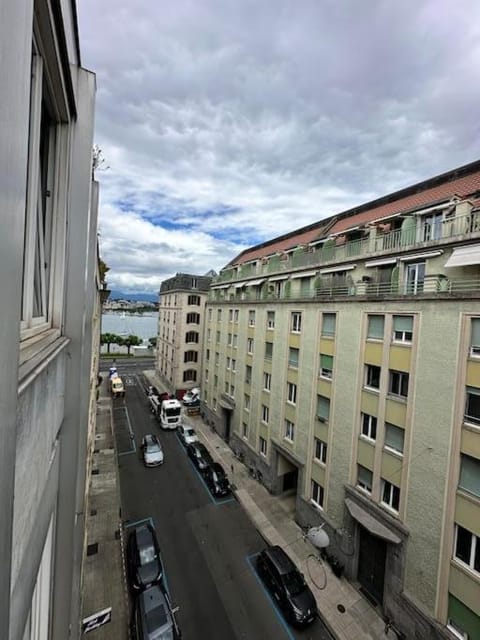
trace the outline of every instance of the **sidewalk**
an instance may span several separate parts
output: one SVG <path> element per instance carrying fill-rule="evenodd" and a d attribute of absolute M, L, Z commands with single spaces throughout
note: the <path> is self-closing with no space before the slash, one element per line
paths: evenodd
<path fill-rule="evenodd" d="M 107 608 L 112 607 L 111 621 L 100 627 L 89 632 L 83 636 L 89 640 L 125 640 L 129 637 L 128 626 L 128 604 L 124 578 L 121 545 L 120 489 L 112 429 L 111 400 L 106 391 L 105 381 L 100 388 L 100 395 L 97 405 L 97 416 L 95 440 L 95 448 L 92 461 L 89 493 L 86 517 L 87 554 L 84 560 L 82 592 L 82 620 Z"/>
<path fill-rule="evenodd" d="M 318 551 L 303 537 L 301 528 L 294 521 L 294 498 L 274 497 L 258 482 L 249 476 L 247 467 L 235 458 L 231 449 L 218 434 L 210 429 L 199 416 L 189 416 L 188 420 L 194 427 L 202 442 L 207 446 L 215 460 L 221 463 L 235 488 L 235 494 L 257 529 L 268 544 L 279 545 L 284 548 L 304 575 L 315 596 L 321 615 L 332 634 L 339 640 L 391 640 L 384 632 L 385 622 L 365 598 L 347 580 L 336 578 L 327 563 L 319 563 L 313 558 L 307 559 L 312 554 L 318 557 Z M 152 371 L 143 372 L 155 386 L 162 389 L 162 384 Z"/>

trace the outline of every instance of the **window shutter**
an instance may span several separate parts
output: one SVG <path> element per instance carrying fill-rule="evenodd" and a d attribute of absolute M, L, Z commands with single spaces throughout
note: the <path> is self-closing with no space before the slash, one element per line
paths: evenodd
<path fill-rule="evenodd" d="M 317 413 L 318 417 L 328 422 L 329 417 L 330 407 L 330 400 L 324 396 L 318 395 L 317 398 Z"/>
<path fill-rule="evenodd" d="M 335 334 L 335 322 L 336 318 L 335 314 L 331 314 L 325 313 L 323 316 L 322 333 L 323 335 L 334 336 Z"/>
<path fill-rule="evenodd" d="M 394 331 L 402 331 L 413 332 L 413 316 L 394 316 L 393 323 Z"/>
<path fill-rule="evenodd" d="M 462 454 L 461 459 L 461 465 L 459 483 L 460 488 L 476 496 L 480 497 L 480 461 L 472 457 Z"/>
<path fill-rule="evenodd" d="M 403 452 L 404 448 L 404 430 L 392 424 L 386 423 L 385 441 L 385 445 L 399 452 Z"/>
<path fill-rule="evenodd" d="M 376 339 L 383 339 L 384 335 L 384 315 L 368 315 L 368 337 Z"/>
<path fill-rule="evenodd" d="M 472 347 L 480 347 L 480 318 L 473 318 L 472 321 L 471 344 Z"/>
<path fill-rule="evenodd" d="M 372 484 L 372 472 L 368 469 L 360 465 L 358 465 L 358 482 L 363 484 L 367 486 L 371 486 Z"/>
<path fill-rule="evenodd" d="M 332 370 L 333 368 L 333 356 L 323 354 L 322 353 L 320 357 L 321 359 L 321 369 L 327 369 Z"/>

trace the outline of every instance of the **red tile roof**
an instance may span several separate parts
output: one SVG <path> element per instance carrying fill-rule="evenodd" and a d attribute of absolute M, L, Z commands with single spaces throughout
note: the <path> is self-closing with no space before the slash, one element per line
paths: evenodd
<path fill-rule="evenodd" d="M 457 169 L 393 193 L 376 200 L 327 218 L 309 226 L 271 240 L 246 250 L 233 259 L 229 264 L 234 265 L 240 264 L 279 252 L 287 251 L 299 245 L 311 243 L 329 234 L 334 234 L 386 217 L 417 208 L 425 207 L 448 199 L 456 195 L 462 199 L 475 194 L 476 201 L 480 190 L 480 160 Z"/>

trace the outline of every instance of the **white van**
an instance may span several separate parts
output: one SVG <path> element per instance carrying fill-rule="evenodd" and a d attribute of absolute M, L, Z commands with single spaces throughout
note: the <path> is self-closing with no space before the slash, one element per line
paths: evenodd
<path fill-rule="evenodd" d="M 163 429 L 176 429 L 182 421 L 181 414 L 182 406 L 178 400 L 174 399 L 170 399 L 166 400 L 163 400 L 161 404 L 160 415 L 160 424 Z"/>

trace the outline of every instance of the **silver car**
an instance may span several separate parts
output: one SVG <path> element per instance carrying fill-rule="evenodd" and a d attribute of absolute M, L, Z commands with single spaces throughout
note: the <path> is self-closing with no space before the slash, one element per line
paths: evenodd
<path fill-rule="evenodd" d="M 144 463 L 146 467 L 154 467 L 160 465 L 164 462 L 164 453 L 161 444 L 156 435 L 152 434 L 148 434 L 143 437 L 141 447 Z"/>
<path fill-rule="evenodd" d="M 183 424 L 184 425 L 179 425 L 178 429 L 178 433 L 179 437 L 184 445 L 186 446 L 193 443 L 199 440 L 197 435 L 195 431 L 191 426 Z"/>

